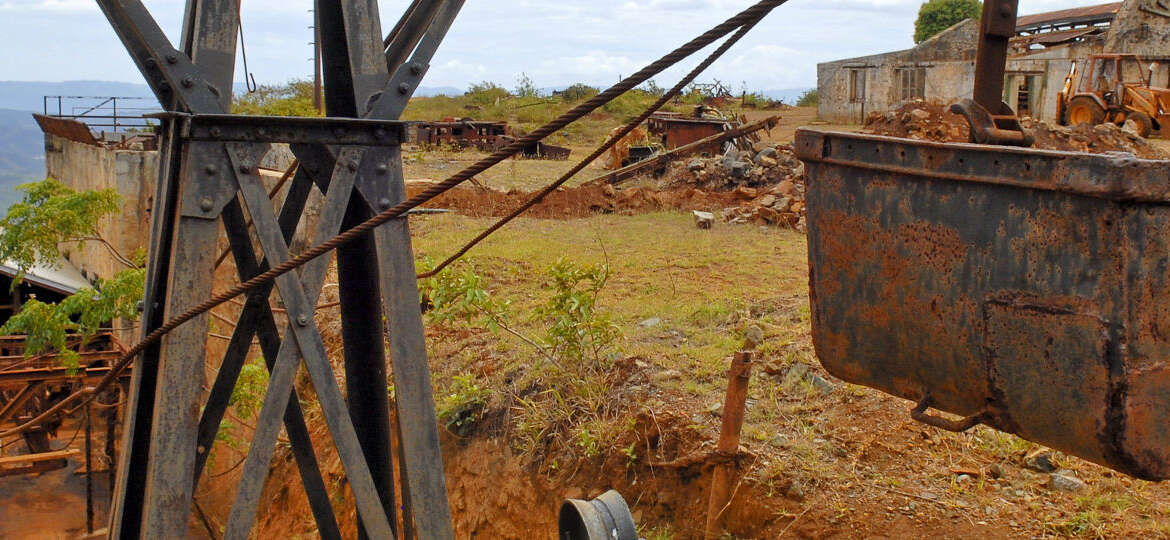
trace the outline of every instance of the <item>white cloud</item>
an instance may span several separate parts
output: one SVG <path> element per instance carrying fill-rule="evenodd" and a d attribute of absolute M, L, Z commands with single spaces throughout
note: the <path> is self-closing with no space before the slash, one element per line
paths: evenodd
<path fill-rule="evenodd" d="M 465 87 L 471 83 L 489 79 L 510 88 L 523 71 L 540 87 L 579 83 L 610 84 L 620 75 L 627 75 L 752 4 L 753 0 L 518 0 L 507 2 L 470 0 L 434 60 L 424 85 Z M 922 0 L 792 0 L 769 15 L 701 79 L 718 78 L 737 87 L 744 80 L 752 90 L 814 86 L 815 63 L 911 47 L 913 20 Z M 4 54 L 0 56 L 0 78 L 15 80 L 111 79 L 138 82 L 140 78 L 109 25 L 91 0 L 0 0 L 0 34 L 5 36 Z M 250 69 L 261 82 L 278 82 L 311 75 L 311 2 L 307 0 L 242 0 Z M 147 0 L 147 5 L 174 42 L 180 29 L 183 0 Z M 1106 0 L 1021 0 L 1021 14 L 1096 4 Z M 384 29 L 396 22 L 411 0 L 379 0 Z M 656 78 L 658 84 L 668 87 L 714 48 L 709 48 Z"/>

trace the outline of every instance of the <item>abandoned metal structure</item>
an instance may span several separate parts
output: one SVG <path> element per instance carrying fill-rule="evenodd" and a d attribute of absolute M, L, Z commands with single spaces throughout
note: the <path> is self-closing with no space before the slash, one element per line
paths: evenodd
<path fill-rule="evenodd" d="M 1163 87 L 1170 77 L 1170 18 L 1150 10 L 1152 0 L 1127 0 L 1122 2 L 1036 14 L 1020 17 L 1010 42 L 1003 99 L 1022 115 L 1052 122 L 1057 120 L 1058 94 L 1072 63 L 1101 52 L 1138 54 L 1148 61 L 1161 62 L 1153 80 Z M 889 111 L 914 100 L 937 101 L 946 104 L 968 96 L 975 76 L 974 53 L 978 39 L 979 21 L 968 19 L 909 49 L 818 64 L 819 117 L 829 122 L 862 123 L 869 114 Z"/>
<path fill-rule="evenodd" d="M 1158 328 L 1165 324 L 1170 295 L 1164 268 L 1170 263 L 1166 186 L 1170 165 L 1164 161 L 1142 161 L 1126 155 L 1099 155 L 931 142 L 867 135 L 801 130 L 796 137 L 795 152 L 808 166 L 809 261 L 814 345 L 821 363 L 835 376 L 919 402 L 911 414 L 917 421 L 959 432 L 983 423 L 1146 480 L 1170 479 L 1165 411 L 1170 410 L 1170 341 Z M 986 1 L 975 71 L 974 97 L 957 107 L 972 123 L 972 142 L 1028 146 L 1009 107 L 1000 101 L 1006 57 L 1014 23 L 1015 0 Z M 931 406 L 967 417 L 954 421 L 925 413 Z"/>
<path fill-rule="evenodd" d="M 341 249 L 338 258 L 348 399 L 342 397 L 312 315 L 329 260 L 325 257 L 308 264 L 300 275 L 284 274 L 274 285 L 289 315 L 278 319 L 270 307 L 271 284 L 249 295 L 209 396 L 203 400 L 205 315 L 171 333 L 159 344 L 147 348 L 133 373 L 109 534 L 114 538 L 167 537 L 186 529 L 194 489 L 201 475 L 231 392 L 254 337 L 258 339 L 272 374 L 225 533 L 228 538 L 245 538 L 250 531 L 279 430 L 284 423 L 321 536 L 339 538 L 337 522 L 320 473 L 292 380 L 303 358 L 352 489 L 364 534 L 381 539 L 418 529 L 431 539 L 452 537 L 408 228 L 404 217 Z M 376 1 L 317 2 L 326 88 L 324 119 L 229 116 L 239 14 L 236 2 L 188 0 L 181 43 L 171 44 L 143 4 L 136 0 L 97 0 L 107 18 L 167 112 L 161 115 L 161 167 L 155 204 L 143 321 L 146 332 L 210 296 L 219 220 L 223 222 L 241 281 L 290 258 L 288 244 L 313 186 L 326 195 L 314 237 L 319 242 L 405 199 L 399 145 L 406 138 L 405 124 L 396 120 L 428 68 L 428 63 L 463 4 L 462 0 L 415 1 L 384 42 Z M 288 143 L 300 162 L 282 207 L 274 212 L 256 171 L 271 143 Z M 396 385 L 398 433 L 391 433 L 382 332 L 388 331 Z M 401 465 L 402 493 L 394 493 L 394 463 Z M 263 253 L 254 251 L 252 231 Z"/>

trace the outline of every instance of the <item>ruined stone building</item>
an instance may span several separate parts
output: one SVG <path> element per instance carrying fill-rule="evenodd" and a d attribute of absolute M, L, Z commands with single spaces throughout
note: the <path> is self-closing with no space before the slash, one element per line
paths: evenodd
<path fill-rule="evenodd" d="M 1136 53 L 1146 61 L 1159 63 L 1154 75 L 1154 85 L 1170 85 L 1170 0 L 1127 0 L 1121 2 L 1022 16 L 1017 20 L 1017 33 L 1007 67 L 1004 100 L 1021 115 L 1048 121 L 1056 121 L 1057 97 L 1073 64 L 1097 53 Z M 974 81 L 974 57 L 978 40 L 979 22 L 968 19 L 907 50 L 818 64 L 819 117 L 826 121 L 838 123 L 861 123 L 869 113 L 889 111 L 915 99 L 950 103 L 971 95 Z"/>
<path fill-rule="evenodd" d="M 158 151 L 154 151 L 154 135 L 133 136 L 115 141 L 96 138 L 85 124 L 75 121 L 36 115 L 37 120 L 45 134 L 46 175 L 77 191 L 115 189 L 120 197 L 119 213 L 105 217 L 99 224 L 98 231 L 121 255 L 130 256 L 139 250 L 145 250 L 149 242 L 150 217 L 159 165 Z M 100 242 L 90 241 L 79 247 L 75 245 L 62 246 L 63 255 L 86 279 L 109 278 L 126 267 Z"/>

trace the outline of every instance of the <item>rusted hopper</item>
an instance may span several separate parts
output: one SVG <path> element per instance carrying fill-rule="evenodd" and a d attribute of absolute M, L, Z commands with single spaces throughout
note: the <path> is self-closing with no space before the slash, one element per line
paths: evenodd
<path fill-rule="evenodd" d="M 1142 161 L 1127 155 L 1097 155 L 962 144 L 948 144 L 874 136 L 801 130 L 796 137 L 796 154 L 807 164 L 810 277 L 814 344 L 822 364 L 835 376 L 919 402 L 914 417 L 943 428 L 964 429 L 980 422 L 1147 480 L 1170 479 L 1170 237 L 1170 161 Z M 928 406 L 968 418 L 951 422 L 926 413 Z"/>

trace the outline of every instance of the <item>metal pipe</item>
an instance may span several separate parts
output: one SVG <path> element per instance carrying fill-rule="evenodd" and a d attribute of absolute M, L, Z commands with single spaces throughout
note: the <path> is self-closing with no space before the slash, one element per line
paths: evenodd
<path fill-rule="evenodd" d="M 752 358 L 752 353 L 748 351 L 740 351 L 735 354 L 728 372 L 728 386 L 723 409 L 721 430 L 716 450 L 717 455 L 723 457 L 733 457 L 738 451 L 742 427 L 745 414 Z M 737 466 L 733 459 L 724 459 L 713 469 L 705 533 L 705 538 L 709 540 L 719 538 L 722 534 L 731 497 L 732 482 L 736 473 Z"/>

